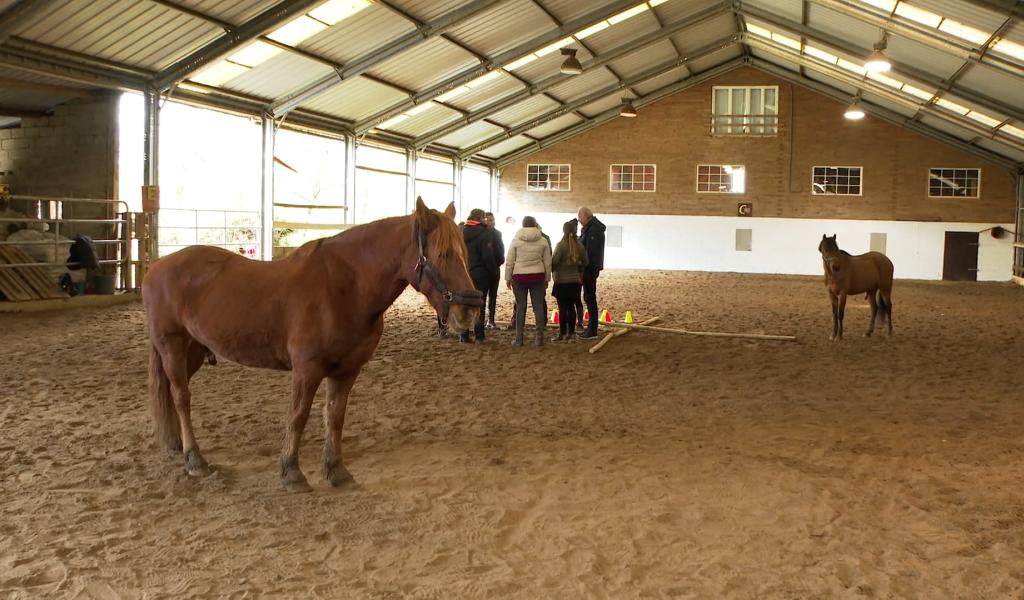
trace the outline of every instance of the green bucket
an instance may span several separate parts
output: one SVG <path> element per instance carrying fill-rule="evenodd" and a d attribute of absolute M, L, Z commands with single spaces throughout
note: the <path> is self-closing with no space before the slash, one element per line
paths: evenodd
<path fill-rule="evenodd" d="M 95 293 L 102 295 L 114 295 L 116 279 L 114 275 L 94 275 L 94 281 Z"/>

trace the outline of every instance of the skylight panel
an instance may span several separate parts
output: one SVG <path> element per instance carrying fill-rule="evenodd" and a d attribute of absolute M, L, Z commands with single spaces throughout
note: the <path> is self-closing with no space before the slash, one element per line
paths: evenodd
<path fill-rule="evenodd" d="M 842 68 L 856 73 L 860 75 L 864 75 L 867 71 L 860 65 L 853 63 L 842 58 L 839 58 L 837 64 Z"/>
<path fill-rule="evenodd" d="M 905 2 L 899 2 L 895 10 L 896 14 L 907 19 L 926 25 L 930 27 L 937 28 L 942 20 L 941 16 L 926 10 L 918 8 Z"/>
<path fill-rule="evenodd" d="M 503 68 L 506 70 L 511 71 L 519 68 L 536 60 L 537 60 L 537 56 L 531 53 L 523 57 L 505 65 Z"/>
<path fill-rule="evenodd" d="M 1024 129 L 1007 124 L 1001 127 L 997 130 L 1014 136 L 1021 139 L 1024 139 Z"/>
<path fill-rule="evenodd" d="M 501 76 L 500 70 L 493 70 L 470 81 L 465 84 L 468 88 L 475 88 L 485 84 Z"/>
<path fill-rule="evenodd" d="M 934 96 L 934 92 L 918 88 L 908 84 L 904 84 L 901 90 L 922 100 L 929 101 Z"/>
<path fill-rule="evenodd" d="M 327 25 L 315 19 L 302 15 L 267 35 L 267 37 L 284 44 L 294 47 L 306 39 L 326 29 Z"/>
<path fill-rule="evenodd" d="M 881 73 L 873 72 L 868 72 L 867 75 L 868 78 L 879 82 L 893 88 L 900 89 L 904 84 L 903 82 L 891 77 L 889 77 Z"/>
<path fill-rule="evenodd" d="M 539 58 L 560 50 L 560 49 L 569 45 L 574 41 L 572 37 L 567 37 L 534 52 L 534 55 Z"/>
<path fill-rule="evenodd" d="M 461 85 L 447 92 L 436 97 L 436 101 L 445 102 L 451 99 L 468 91 L 469 87 L 465 85 Z"/>
<path fill-rule="evenodd" d="M 812 46 L 805 45 L 804 52 L 808 55 L 833 65 L 837 64 L 838 60 L 837 56 Z"/>
<path fill-rule="evenodd" d="M 801 43 L 799 40 L 774 32 L 771 34 L 772 40 L 782 45 L 792 48 L 799 52 L 801 49 Z"/>
<path fill-rule="evenodd" d="M 759 36 L 767 39 L 771 39 L 772 32 L 765 28 L 755 24 L 748 22 L 746 25 L 748 32 L 753 33 Z"/>
<path fill-rule="evenodd" d="M 1020 61 L 1024 62 L 1024 45 L 1019 44 L 1005 39 L 1002 39 L 991 46 L 991 49 L 996 52 L 1012 57 Z"/>
<path fill-rule="evenodd" d="M 234 63 L 246 66 L 251 68 L 267 60 L 282 51 L 278 48 L 265 42 L 257 41 L 248 45 L 241 50 L 227 56 L 227 59 Z"/>
<path fill-rule="evenodd" d="M 606 20 L 603 20 L 582 30 L 575 34 L 576 39 L 584 39 L 601 31 L 608 28 L 611 24 Z"/>
<path fill-rule="evenodd" d="M 970 109 L 959 104 L 943 98 L 939 98 L 936 102 L 936 104 L 946 109 L 961 115 L 967 115 Z"/>
<path fill-rule="evenodd" d="M 886 12 L 891 13 L 896 4 L 896 0 L 859 0 L 862 2 L 868 4 L 885 11 Z"/>
<path fill-rule="evenodd" d="M 333 25 L 353 15 L 370 6 L 370 2 L 366 0 L 330 0 L 307 13 L 307 14 L 315 19 L 323 22 L 329 25 Z"/>
<path fill-rule="evenodd" d="M 229 62 L 226 60 L 220 60 L 189 78 L 193 81 L 207 85 L 216 87 L 249 71 L 248 67 Z"/>
<path fill-rule="evenodd" d="M 998 126 L 1002 121 L 991 117 L 982 113 L 980 113 L 972 109 L 966 116 L 969 118 L 984 124 L 990 127 Z"/>
<path fill-rule="evenodd" d="M 990 35 L 980 30 L 946 18 L 938 27 L 941 31 L 969 41 L 980 47 L 984 45 L 988 40 Z"/>
<path fill-rule="evenodd" d="M 611 25 L 615 25 L 641 13 L 649 9 L 647 3 L 643 3 L 626 10 L 609 18 L 608 21 Z"/>

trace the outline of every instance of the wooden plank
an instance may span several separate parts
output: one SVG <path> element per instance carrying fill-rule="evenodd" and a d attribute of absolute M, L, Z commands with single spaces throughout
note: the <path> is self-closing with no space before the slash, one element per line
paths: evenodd
<path fill-rule="evenodd" d="M 9 301 L 28 301 L 33 299 L 33 294 L 25 288 L 24 284 L 14 268 L 0 268 L 0 290 Z M 4 264 L 17 264 L 10 260 L 5 252 L 3 247 L 0 247 L 0 261 Z"/>
<path fill-rule="evenodd" d="M 35 299 L 54 299 L 67 297 L 66 295 L 50 277 L 44 267 L 35 266 L 33 267 L 20 267 L 6 270 L 11 271 L 20 278 L 26 288 L 30 290 Z M 1 247 L 7 264 L 22 264 L 36 262 L 20 248 L 10 246 Z"/>
<path fill-rule="evenodd" d="M 601 323 L 604 325 L 634 329 L 663 332 L 687 335 L 715 337 L 722 337 L 790 341 L 796 341 L 796 337 L 789 335 L 780 335 L 714 332 L 698 331 L 633 324 L 617 323 L 613 322 L 611 323 Z"/>
<path fill-rule="evenodd" d="M 589 353 L 593 354 L 600 350 L 604 346 L 610 342 L 612 338 L 624 335 L 633 330 L 630 329 L 619 329 L 606 334 L 605 337 L 589 349 Z M 651 325 L 659 320 L 659 317 L 652 317 L 639 324 L 644 325 Z"/>

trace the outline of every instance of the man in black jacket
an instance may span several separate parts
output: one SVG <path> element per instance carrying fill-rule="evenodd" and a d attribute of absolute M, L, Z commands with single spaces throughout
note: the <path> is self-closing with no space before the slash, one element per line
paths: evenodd
<path fill-rule="evenodd" d="M 590 316 L 585 332 L 579 337 L 584 338 L 596 338 L 599 319 L 596 286 L 598 278 L 603 267 L 606 226 L 597 219 L 589 207 L 579 207 L 577 218 L 582 226 L 580 241 L 587 251 L 588 263 L 583 272 L 583 298 Z"/>
<path fill-rule="evenodd" d="M 495 237 L 493 233 L 483 222 L 485 215 L 483 209 L 472 209 L 462 231 L 468 252 L 467 258 L 469 273 L 476 289 L 486 296 L 493 280 L 499 276 L 500 272 L 495 253 L 494 244 Z M 475 342 L 483 342 L 485 338 L 485 317 L 484 310 L 480 310 L 474 329 Z M 470 341 L 468 331 L 461 333 L 460 341 L 466 343 Z"/>

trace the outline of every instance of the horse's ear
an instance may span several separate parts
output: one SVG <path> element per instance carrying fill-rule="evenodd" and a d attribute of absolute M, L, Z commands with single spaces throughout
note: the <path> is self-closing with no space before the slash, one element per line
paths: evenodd
<path fill-rule="evenodd" d="M 430 210 L 423 201 L 422 197 L 418 196 L 416 202 L 416 208 L 415 212 L 416 220 L 419 224 L 422 230 L 429 231 L 430 227 Z"/>
<path fill-rule="evenodd" d="M 444 212 L 445 215 L 453 220 L 456 214 L 456 210 L 454 202 L 450 202 L 450 203 L 447 207 Z"/>
<path fill-rule="evenodd" d="M 823 241 L 827 239 L 827 237 L 825 233 L 824 235 L 823 233 L 822 238 Z"/>

